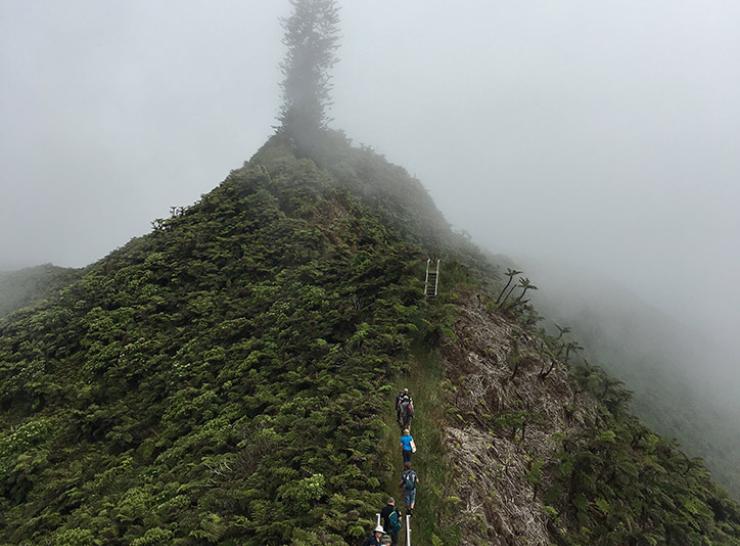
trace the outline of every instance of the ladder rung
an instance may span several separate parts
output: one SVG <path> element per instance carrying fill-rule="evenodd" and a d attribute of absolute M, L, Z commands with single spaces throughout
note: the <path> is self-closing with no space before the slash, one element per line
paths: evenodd
<path fill-rule="evenodd" d="M 437 296 L 438 284 L 438 280 L 440 261 L 439 259 L 436 260 L 436 264 L 433 265 L 431 258 L 428 258 L 426 266 L 426 272 L 424 292 L 425 296 Z M 436 267 L 432 269 L 435 265 Z"/>

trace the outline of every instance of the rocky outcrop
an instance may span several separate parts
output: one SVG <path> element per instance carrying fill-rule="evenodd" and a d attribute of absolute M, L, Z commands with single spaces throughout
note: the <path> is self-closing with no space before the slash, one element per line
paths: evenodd
<path fill-rule="evenodd" d="M 446 376 L 451 384 L 448 401 L 451 407 L 445 433 L 445 441 L 453 479 L 453 494 L 461 499 L 457 524 L 461 527 L 462 545 L 525 546 L 545 546 L 552 543 L 548 511 L 540 493 L 546 485 L 548 463 L 553 461 L 563 437 L 580 427 L 594 415 L 594 401 L 580 395 L 576 406 L 565 365 L 559 362 L 554 363 L 542 354 L 535 340 L 513 323 L 485 307 L 477 298 L 469 297 L 461 304 L 454 330 L 457 339 L 444 347 L 442 353 Z"/>

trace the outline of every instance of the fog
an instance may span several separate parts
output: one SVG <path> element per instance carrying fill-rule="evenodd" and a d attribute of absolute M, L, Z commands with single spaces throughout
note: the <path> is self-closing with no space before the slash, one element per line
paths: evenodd
<path fill-rule="evenodd" d="M 702 369 L 728 398 L 740 399 L 740 366 L 733 341 L 740 321 L 740 126 L 740 3 L 708 0 L 509 2 L 486 0 L 436 1 L 342 1 L 343 43 L 335 73 L 333 125 L 419 176 L 449 221 L 491 251 L 507 254 L 538 274 L 532 279 L 545 291 L 549 272 L 575 271 L 597 285 L 621 287 L 708 339 L 720 355 L 702 363 Z M 280 15 L 288 14 L 288 2 L 258 0 L 105 2 L 86 0 L 21 2 L 0 0 L 0 270 L 51 261 L 68 267 L 87 264 L 149 229 L 150 220 L 167 215 L 170 206 L 190 204 L 248 158 L 271 133 L 279 103 Z"/>

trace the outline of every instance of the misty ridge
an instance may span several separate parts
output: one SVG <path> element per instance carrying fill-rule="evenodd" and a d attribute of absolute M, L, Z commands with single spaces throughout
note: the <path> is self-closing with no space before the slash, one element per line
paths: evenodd
<path fill-rule="evenodd" d="M 633 393 L 632 408 L 654 428 L 662 434 L 679 439 L 684 448 L 695 455 L 705 457 L 716 476 L 735 493 L 738 484 L 737 455 L 740 451 L 740 436 L 737 432 L 740 421 L 740 399 L 735 395 L 734 374 L 736 362 L 724 360 L 733 353 L 732 348 L 724 345 L 715 337 L 649 304 L 615 281 L 566 268 L 554 271 L 531 259 L 529 269 L 545 280 L 542 289 L 533 296 L 540 310 L 556 324 L 570 324 L 586 348 L 587 358 L 597 360 L 611 373 L 623 380 Z"/>
<path fill-rule="evenodd" d="M 64 6 L 5 4 L 0 8 L 0 324 L 14 350 L 32 342 L 14 325 L 38 312 L 56 325 L 69 310 L 47 312 L 88 283 L 111 307 L 130 300 L 143 281 L 177 263 L 179 295 L 195 325 L 232 312 L 236 304 L 213 296 L 219 283 L 213 263 L 233 274 L 222 288 L 235 303 L 249 291 L 259 326 L 274 320 L 264 310 L 273 288 L 236 290 L 239 274 L 257 283 L 273 273 L 293 305 L 309 316 L 311 327 L 322 322 L 302 306 L 319 296 L 280 276 L 315 251 L 316 240 L 287 223 L 273 237 L 285 247 L 284 256 L 268 251 L 251 258 L 240 239 L 202 254 L 197 230 L 215 230 L 217 219 L 228 218 L 250 234 L 258 222 L 241 219 L 227 203 L 256 192 L 243 210 L 270 226 L 285 210 L 342 218 L 346 187 L 367 204 L 385 209 L 388 225 L 403 235 L 382 237 L 384 223 L 364 216 L 372 206 L 345 205 L 359 219 L 331 242 L 341 248 L 363 245 L 363 228 L 383 256 L 387 285 L 399 285 L 394 320 L 413 322 L 411 244 L 449 254 L 451 280 L 469 289 L 472 277 L 490 273 L 489 287 L 499 298 L 477 304 L 527 334 L 512 338 L 509 359 L 541 366 L 537 379 L 568 382 L 559 361 L 590 372 L 600 366 L 615 380 L 569 372 L 585 385 L 569 401 L 585 424 L 590 411 L 588 381 L 604 381 L 603 401 L 624 431 L 635 425 L 627 410 L 693 457 L 704 459 L 713 479 L 736 499 L 740 496 L 740 360 L 735 339 L 740 326 L 740 6 L 697 2 L 607 2 L 598 7 L 581 1 L 521 6 L 471 0 L 452 6 L 442 2 L 221 2 L 217 7 L 188 1 L 174 12 L 143 0 L 113 6 L 85 0 Z M 578 518 L 558 505 L 567 494 L 546 488 L 547 457 L 532 457 L 525 471 L 532 499 L 549 495 L 536 517 L 543 522 L 542 535 L 576 532 Z M 199 530 L 213 544 L 238 531 L 277 540 L 249 493 L 233 503 L 249 505 L 250 519 L 223 526 L 214 520 Z M 296 488 L 279 492 L 313 517 L 322 496 L 306 499 L 302 487 L 328 491 L 323 471 L 300 477 L 285 471 Z M 526 446 L 526 429 L 544 426 L 521 409 L 490 421 Z M 135 450 L 149 465 L 161 447 L 115 428 L 112 451 Z M 330 539 L 359 539 L 367 514 L 354 514 Z M 223 364 L 232 348 L 207 351 L 194 342 L 187 358 Z M 148 267 L 125 277 L 130 293 L 102 278 L 139 261 Z M 484 330 L 472 303 L 440 299 L 460 305 L 461 323 Z M 424 332 L 424 342 L 466 332 L 455 322 Z M 258 389 L 243 396 L 256 416 L 273 402 Z M 304 347 L 295 341 L 293 358 L 327 358 L 321 343 Z M 276 376 L 289 382 L 314 381 L 307 363 Z M 392 312 L 355 297 L 351 313 L 359 313 L 365 303 L 381 324 Z M 84 342 L 102 363 L 108 357 L 100 347 L 121 341 L 111 336 Z M 277 441 L 257 426 L 256 461 Z M 148 312 L 165 313 L 176 292 L 156 294 Z M 606 522 L 615 509 L 601 496 L 588 506 Z M 381 373 L 396 379 L 403 372 L 420 387 L 433 388 L 408 370 L 390 366 Z M 113 332 L 125 329 L 90 302 L 97 328 L 111 320 Z M 256 360 L 273 358 L 271 344 L 251 340 Z M 321 29 L 319 46 L 302 42 L 309 21 Z M 378 359 L 394 360 L 395 352 L 381 345 L 368 348 Z M 231 270 L 225 256 L 235 248 L 246 270 Z M 243 318 L 231 316 L 223 331 L 236 338 Z M 459 540 L 429 523 L 439 545 Z M 32 485 L 19 484 L 12 494 L 25 500 Z M 636 432 L 634 443 L 651 443 L 654 433 Z M 85 393 L 76 405 L 100 402 L 100 395 Z M 90 416 L 91 439 L 106 427 Z M 261 250 L 273 244 L 264 233 L 254 239 Z M 709 503 L 719 521 L 732 511 Z M 197 402 L 208 408 L 217 395 L 208 392 Z M 404 337 L 407 323 L 382 335 Z M 555 406 L 557 388 L 539 394 Z M 243 462 L 264 485 L 268 475 Z M 478 348 L 470 339 L 459 342 L 473 354 Z M 328 327 L 315 336 L 334 343 Z M 293 544 L 311 544 L 313 530 Z M 106 383 L 106 396 L 125 395 Z M 701 464 L 686 456 L 687 473 Z M 594 451 L 613 441 L 599 436 Z M 53 399 L 57 392 L 39 394 L 39 400 Z M 320 190 L 301 188 L 310 179 Z M 212 182 L 230 176 L 212 192 Z"/>
<path fill-rule="evenodd" d="M 730 53 L 740 48 L 728 25 L 740 16 L 733 6 L 707 10 L 702 3 L 638 5 L 628 3 L 606 4 L 597 9 L 568 2 L 555 9 L 537 3 L 525 9 L 471 1 L 452 11 L 438 3 L 405 2 L 401 7 L 381 2 L 376 6 L 342 5 L 344 62 L 335 67 L 333 116 L 337 125 L 400 160 L 421 177 L 448 218 L 495 252 L 546 258 L 550 267 L 535 277 L 536 282 L 558 273 L 559 256 L 616 279 L 660 309 L 719 341 L 709 344 L 722 353 L 694 366 L 710 376 L 728 400 L 740 399 L 739 360 L 732 348 L 740 310 L 738 249 L 737 188 L 738 99 L 720 95 L 740 81 Z M 142 231 L 174 202 L 187 203 L 207 188 L 201 184 L 235 163 L 266 134 L 276 103 L 275 78 L 251 78 L 247 97 L 243 93 L 245 73 L 274 75 L 280 59 L 278 16 L 285 14 L 285 6 L 232 3 L 216 11 L 188 5 L 162 33 L 154 33 L 166 12 L 140 1 L 111 11 L 90 1 L 63 10 L 49 3 L 43 11 L 4 5 L 2 69 L 8 83 L 2 92 L 2 163 L 4 167 L 0 247 L 0 269 L 14 269 L 49 261 L 79 268 Z M 57 94 L 45 93 L 32 66 L 40 67 Z M 235 31 L 244 19 L 250 21 L 250 34 L 237 38 Z M 242 119 L 256 120 L 235 130 L 231 118 L 241 112 Z M 98 39 L 97 54 L 83 46 L 90 35 Z M 150 131 L 153 121 L 170 128 L 166 134 Z M 81 128 L 73 134 L 59 130 L 68 125 Z M 70 29 L 60 41 L 54 28 Z M 600 38 L 585 34 L 587 29 L 600 29 Z M 520 68 L 512 69 L 510 59 L 519 59 Z M 690 89 L 682 74 L 692 74 Z"/>

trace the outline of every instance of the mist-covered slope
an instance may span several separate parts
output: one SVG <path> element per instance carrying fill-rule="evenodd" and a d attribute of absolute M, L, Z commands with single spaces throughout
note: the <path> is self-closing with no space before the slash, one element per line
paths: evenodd
<path fill-rule="evenodd" d="M 7 315 L 11 312 L 39 301 L 49 296 L 57 290 L 70 283 L 80 275 L 80 270 L 59 267 L 49 264 L 45 264 L 16 271 L 0 272 L 0 317 Z"/>
<path fill-rule="evenodd" d="M 456 522 L 468 538 L 463 544 L 519 545 L 546 545 L 738 544 L 740 537 L 740 510 L 712 481 L 700 460 L 687 457 L 674 443 L 653 433 L 629 412 L 629 395 L 622 384 L 597 367 L 555 359 L 547 335 L 540 336 L 523 326 L 521 318 L 495 309 L 490 300 L 476 296 L 461 299 L 455 326 L 456 342 L 444 344 L 441 351 L 451 391 L 446 429 L 455 494 L 464 508 Z"/>
<path fill-rule="evenodd" d="M 732 352 L 721 347 L 705 333 L 693 330 L 684 324 L 681 316 L 670 316 L 652 307 L 617 284 L 584 273 L 570 272 L 565 275 L 554 267 L 526 267 L 538 278 L 543 289 L 534 296 L 540 310 L 558 323 L 570 325 L 586 349 L 586 357 L 593 362 L 597 362 L 628 385 L 633 394 L 631 406 L 637 414 L 659 433 L 677 438 L 688 453 L 704 458 L 716 479 L 736 496 L 740 499 L 740 401 L 737 396 L 737 380 L 731 373 L 732 366 L 718 364 Z"/>
<path fill-rule="evenodd" d="M 368 531 L 387 494 L 395 492 L 397 454 L 383 442 L 398 432 L 388 415 L 391 386 L 418 376 L 418 401 L 437 400 L 419 406 L 419 430 L 436 430 L 440 442 L 421 443 L 417 456 L 421 477 L 418 519 L 430 524 L 414 529 L 420 544 L 736 544 L 740 519 L 737 508 L 709 480 L 702 466 L 642 427 L 624 408 L 624 393 L 598 369 L 568 368 L 563 360 L 548 359 L 548 339 L 538 332 L 530 305 L 507 310 L 495 306 L 494 269 L 473 247 L 452 233 L 419 182 L 369 150 L 352 148 L 340 135 L 329 134 L 304 158 L 296 154 L 286 140 L 278 136 L 198 203 L 156 223 L 154 231 L 105 257 L 46 303 L 0 321 L 0 544 L 103 545 L 272 545 L 355 544 Z M 438 300 L 422 296 L 424 265 L 428 256 L 442 257 L 444 282 Z M 475 464 L 463 454 L 477 437 Z"/>

